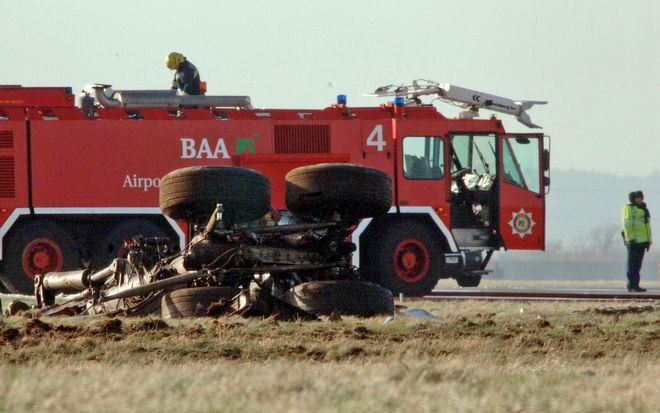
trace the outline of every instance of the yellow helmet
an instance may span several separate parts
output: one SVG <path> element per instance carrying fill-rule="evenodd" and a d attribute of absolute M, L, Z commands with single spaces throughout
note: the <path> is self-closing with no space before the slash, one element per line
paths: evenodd
<path fill-rule="evenodd" d="M 166 66 L 171 70 L 176 70 L 181 63 L 186 59 L 181 53 L 175 52 L 171 52 L 167 57 L 165 60 Z"/>

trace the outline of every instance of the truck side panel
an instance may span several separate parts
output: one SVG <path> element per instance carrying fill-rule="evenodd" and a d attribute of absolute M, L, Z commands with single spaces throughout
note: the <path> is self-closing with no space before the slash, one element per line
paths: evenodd
<path fill-rule="evenodd" d="M 230 138 L 226 129 L 212 122 L 140 121 L 86 121 L 47 122 L 33 122 L 33 152 L 34 198 L 35 206 L 42 207 L 106 206 L 111 207 L 152 207 L 158 205 L 158 180 L 169 171 L 182 167 L 197 165 L 230 165 L 234 163 L 232 155 L 236 153 L 239 138 L 249 138 L 258 133 L 260 146 L 268 146 L 270 130 L 265 123 L 251 125 L 250 129 L 235 128 Z"/>
<path fill-rule="evenodd" d="M 29 207 L 28 167 L 28 146 L 27 125 L 24 120 L 8 120 L 6 121 L 0 121 L 0 222 L 4 223 L 16 208 L 25 208 Z"/>
<path fill-rule="evenodd" d="M 35 207 L 152 207 L 158 205 L 158 179 L 173 169 L 196 165 L 238 165 L 253 168 L 267 175 L 271 181 L 274 207 L 284 208 L 284 175 L 295 167 L 323 162 L 350 162 L 373 167 L 393 175 L 391 125 L 383 121 L 331 121 L 310 125 L 309 121 L 272 122 L 262 121 L 196 121 L 71 120 L 67 121 L 32 121 L 32 164 L 34 180 L 33 197 Z M 385 150 L 369 152 L 362 145 L 374 129 L 380 130 Z"/>

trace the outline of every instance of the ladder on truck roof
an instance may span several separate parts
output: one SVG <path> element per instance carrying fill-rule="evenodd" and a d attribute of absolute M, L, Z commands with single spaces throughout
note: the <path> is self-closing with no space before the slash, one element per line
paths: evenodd
<path fill-rule="evenodd" d="M 540 128 L 540 126 L 533 123 L 526 111 L 536 104 L 546 104 L 548 101 L 535 101 L 515 100 L 457 86 L 448 84 L 441 84 L 432 80 L 416 79 L 409 85 L 388 85 L 379 87 L 372 93 L 365 95 L 377 97 L 403 97 L 409 101 L 405 104 L 421 104 L 420 96 L 434 96 L 447 103 L 467 109 L 469 111 L 461 113 L 460 118 L 472 118 L 478 115 L 478 110 L 481 108 L 515 116 L 519 122 L 531 128 Z"/>

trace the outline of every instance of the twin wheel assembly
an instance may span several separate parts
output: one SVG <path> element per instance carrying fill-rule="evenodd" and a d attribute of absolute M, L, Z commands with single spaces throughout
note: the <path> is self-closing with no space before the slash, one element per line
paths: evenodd
<path fill-rule="evenodd" d="M 190 222 L 205 221 L 218 203 L 223 204 L 223 219 L 226 225 L 249 223 L 266 215 L 270 209 L 270 184 L 267 178 L 258 172 L 247 168 L 216 166 L 204 166 L 178 169 L 162 177 L 160 189 L 160 206 L 163 212 L 171 218 Z M 363 218 L 383 215 L 389 210 L 391 203 L 391 180 L 388 175 L 378 170 L 350 164 L 327 163 L 297 168 L 289 172 L 286 177 L 286 204 L 288 209 L 297 216 L 316 221 L 333 216 L 342 221 L 354 223 Z"/>

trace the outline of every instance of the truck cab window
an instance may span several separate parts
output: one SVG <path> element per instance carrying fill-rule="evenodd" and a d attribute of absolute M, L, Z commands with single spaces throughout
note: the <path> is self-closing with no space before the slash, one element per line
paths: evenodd
<path fill-rule="evenodd" d="M 404 177 L 408 179 L 442 179 L 444 176 L 444 162 L 443 141 L 441 137 L 416 136 L 409 136 L 404 138 L 403 143 L 403 167 Z"/>
<path fill-rule="evenodd" d="M 503 180 L 507 182 L 518 186 L 536 193 L 540 193 L 540 170 L 539 147 L 540 143 L 538 139 L 532 139 L 525 137 L 508 137 L 503 140 Z"/>

